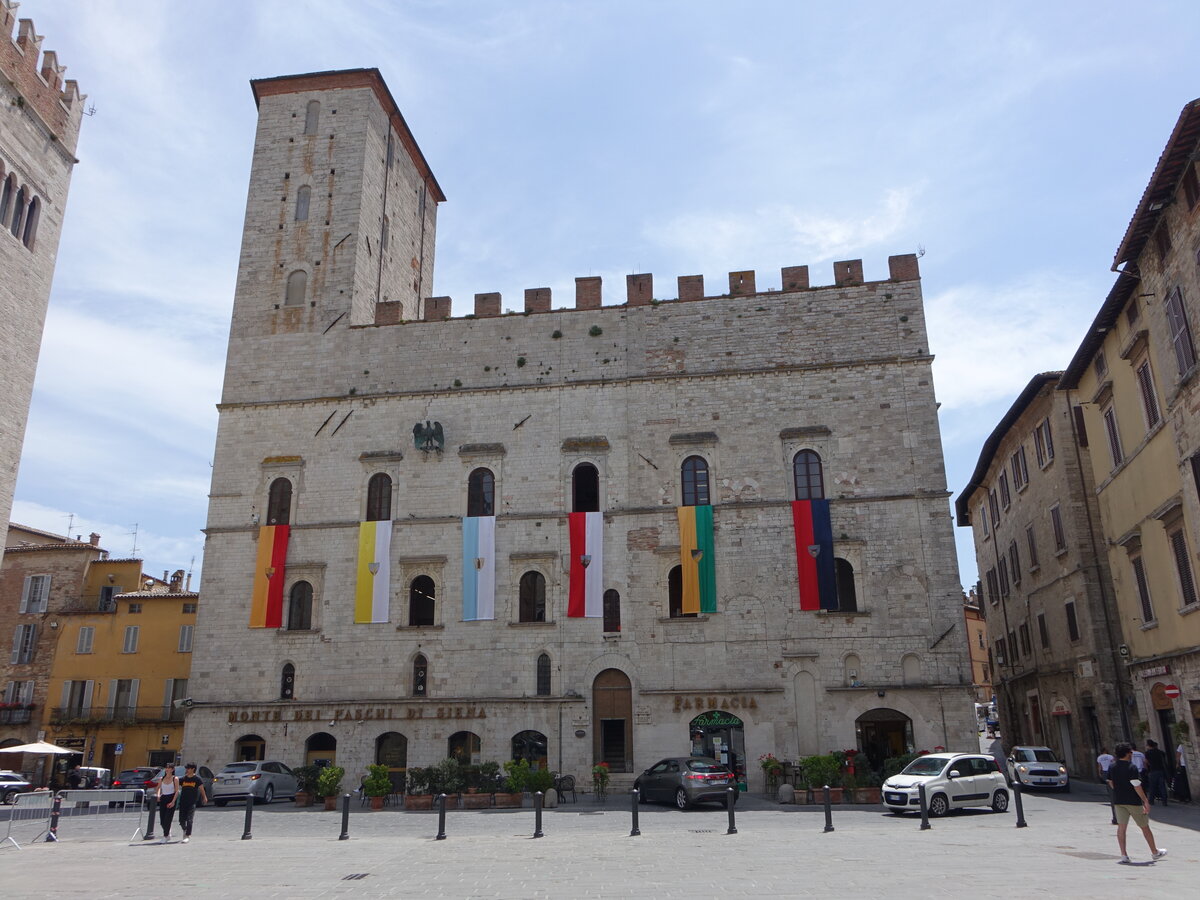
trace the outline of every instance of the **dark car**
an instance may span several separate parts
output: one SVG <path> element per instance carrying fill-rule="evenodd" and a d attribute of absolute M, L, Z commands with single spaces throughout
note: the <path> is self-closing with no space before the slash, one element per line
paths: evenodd
<path fill-rule="evenodd" d="M 18 794 L 34 791 L 33 785 L 20 774 L 12 771 L 0 771 L 0 803 L 9 804 L 14 802 Z"/>
<path fill-rule="evenodd" d="M 164 771 L 162 767 L 136 767 L 131 769 L 123 770 L 114 777 L 110 786 L 114 789 L 142 789 L 146 792 L 144 798 L 148 802 L 152 799 L 157 788 L 158 782 Z M 119 806 L 124 807 L 124 803 L 120 801 L 113 801 L 109 803 L 109 807 Z"/>
<path fill-rule="evenodd" d="M 635 781 L 635 788 L 639 790 L 641 802 L 657 801 L 673 803 L 681 810 L 699 802 L 719 802 L 726 806 L 731 796 L 736 803 L 737 792 L 736 779 L 731 770 L 713 758 L 693 757 L 664 758 L 642 773 Z M 730 787 L 734 788 L 733 794 L 728 791 Z"/>

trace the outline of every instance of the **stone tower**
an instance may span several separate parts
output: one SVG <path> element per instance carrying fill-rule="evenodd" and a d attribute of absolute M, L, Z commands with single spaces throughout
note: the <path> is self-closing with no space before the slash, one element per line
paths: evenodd
<path fill-rule="evenodd" d="M 324 332 L 337 320 L 341 326 L 419 318 L 418 299 L 432 291 L 436 205 L 445 198 L 378 70 L 359 69 L 256 80 L 251 83 L 259 113 L 231 335 L 225 390 L 238 382 L 239 365 L 254 366 L 262 336 Z"/>
<path fill-rule="evenodd" d="M 32 20 L 20 19 L 13 39 L 17 2 L 0 0 L 0 241 L 0 378 L 5 386 L 0 395 L 0 522 L 9 519 L 63 219 L 83 107 L 76 81 L 63 81 L 64 70 L 53 51 L 41 52 L 43 37 L 36 34 Z"/>

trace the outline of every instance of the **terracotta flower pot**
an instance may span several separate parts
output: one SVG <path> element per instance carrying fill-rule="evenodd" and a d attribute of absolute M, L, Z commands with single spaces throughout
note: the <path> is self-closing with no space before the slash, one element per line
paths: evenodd
<path fill-rule="evenodd" d="M 373 810 L 379 810 L 383 808 L 386 797 L 381 795 L 381 796 L 369 796 L 370 804 L 370 808 Z"/>
<path fill-rule="evenodd" d="M 492 795 L 484 793 L 469 793 L 462 796 L 462 804 L 464 809 L 479 809 L 490 808 L 492 805 Z"/>
<path fill-rule="evenodd" d="M 502 793 L 498 792 L 494 795 L 495 803 L 495 807 L 500 808 L 521 808 L 523 799 L 523 793 Z"/>
<path fill-rule="evenodd" d="M 335 811 L 337 808 L 337 804 L 339 799 L 339 795 L 333 795 L 331 796 L 327 796 L 323 798 L 325 811 Z"/>
<path fill-rule="evenodd" d="M 881 803 L 881 788 L 877 787 L 863 787 L 854 789 L 853 794 L 855 804 L 877 804 Z"/>
<path fill-rule="evenodd" d="M 296 793 L 294 800 L 296 806 L 305 807 L 311 806 L 313 802 L 313 798 L 312 794 L 302 791 Z"/>
<path fill-rule="evenodd" d="M 428 810 L 432 809 L 433 799 L 432 795 L 427 794 L 417 795 L 410 794 L 405 797 L 405 808 L 409 810 Z"/>

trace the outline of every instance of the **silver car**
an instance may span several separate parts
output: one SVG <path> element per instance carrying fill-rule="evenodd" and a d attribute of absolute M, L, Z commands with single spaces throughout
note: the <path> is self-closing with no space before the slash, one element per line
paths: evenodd
<path fill-rule="evenodd" d="M 635 781 L 635 788 L 639 790 L 641 802 L 661 801 L 673 802 L 681 811 L 698 802 L 719 802 L 727 806 L 730 798 L 736 803 L 737 789 L 735 776 L 726 766 L 714 759 L 703 757 L 679 757 L 663 759 L 642 773 Z M 731 795 L 729 787 L 735 788 Z"/>
<path fill-rule="evenodd" d="M 227 764 L 214 778 L 211 797 L 216 806 L 223 807 L 232 800 L 244 801 L 247 796 L 253 796 L 255 803 L 268 803 L 277 798 L 294 798 L 298 785 L 296 777 L 287 765 L 278 761 L 244 761 Z"/>

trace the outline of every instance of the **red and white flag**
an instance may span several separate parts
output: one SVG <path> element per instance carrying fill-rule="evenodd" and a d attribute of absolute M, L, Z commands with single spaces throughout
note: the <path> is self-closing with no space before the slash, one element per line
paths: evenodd
<path fill-rule="evenodd" d="M 568 617 L 603 617 L 603 512 L 579 512 L 568 514 L 570 553 Z"/>

